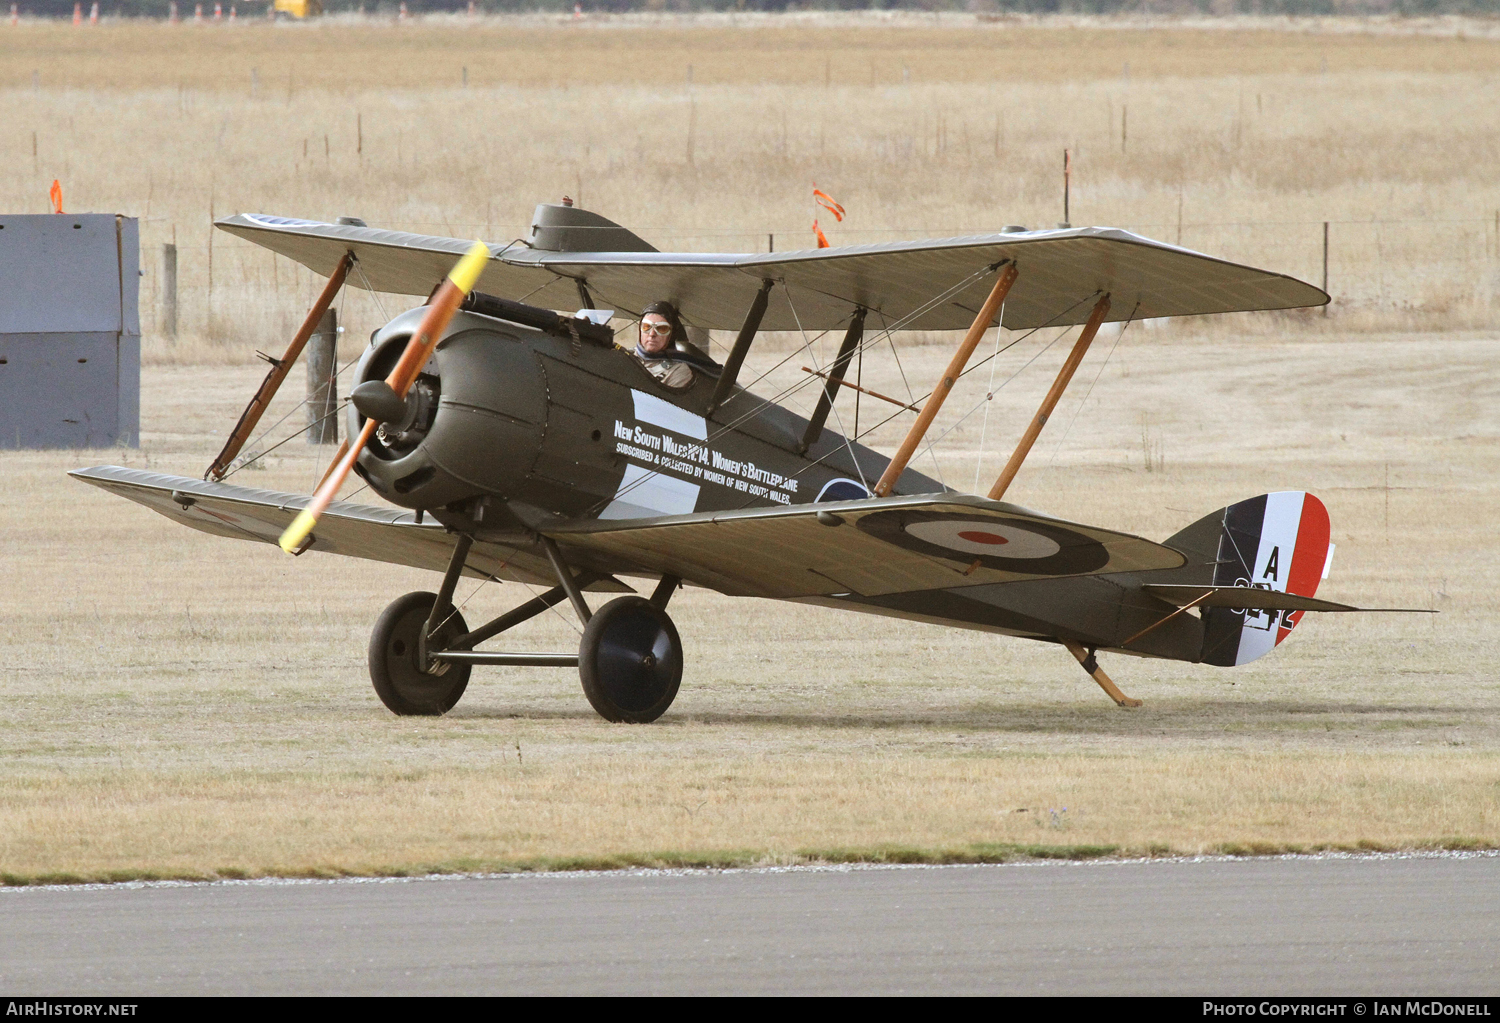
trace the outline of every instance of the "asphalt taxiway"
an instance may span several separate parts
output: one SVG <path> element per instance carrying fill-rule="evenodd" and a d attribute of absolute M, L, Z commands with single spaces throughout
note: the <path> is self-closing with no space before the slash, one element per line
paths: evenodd
<path fill-rule="evenodd" d="M 1500 856 L 1448 855 L 1022 864 L 991 866 L 583 873 L 385 880 L 277 881 L 0 889 L 0 995 L 167 994 L 843 993 L 1462 995 L 1500 992 Z"/>

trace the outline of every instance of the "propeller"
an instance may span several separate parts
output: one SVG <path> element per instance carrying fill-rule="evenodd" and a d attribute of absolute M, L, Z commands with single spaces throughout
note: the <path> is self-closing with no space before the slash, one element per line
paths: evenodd
<path fill-rule="evenodd" d="M 444 330 L 463 301 L 472 290 L 490 257 L 489 248 L 482 242 L 477 241 L 459 261 L 430 301 L 428 309 L 397 363 L 385 380 L 383 385 L 391 391 L 389 398 L 404 404 L 405 396 L 421 369 L 425 366 Z M 318 489 L 308 506 L 300 512 L 279 539 L 279 546 L 289 554 L 299 550 L 341 487 L 359 456 L 381 422 L 375 418 L 367 418 L 363 430 Z"/>

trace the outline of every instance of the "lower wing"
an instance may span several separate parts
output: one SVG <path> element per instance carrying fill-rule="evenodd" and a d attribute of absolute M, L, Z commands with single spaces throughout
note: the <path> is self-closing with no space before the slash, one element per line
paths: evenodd
<path fill-rule="evenodd" d="M 1186 561 L 1179 551 L 1134 536 L 1048 517 L 1013 505 L 959 494 L 874 499 L 627 520 L 591 520 L 536 527 L 559 544 L 570 563 L 599 573 L 668 574 L 727 594 L 785 598 L 849 595 L 873 596 L 1027 580 L 1178 568 Z M 310 498 L 110 466 L 72 471 L 75 478 L 132 500 L 192 528 L 219 535 L 273 544 Z M 448 565 L 456 538 L 436 522 L 418 523 L 413 512 L 336 501 L 302 549 L 442 571 Z M 551 585 L 552 571 L 539 550 L 522 537 L 514 545 L 477 539 L 468 557 L 468 575 Z M 590 588 L 601 591 L 627 591 L 625 584 L 608 577 Z"/>
<path fill-rule="evenodd" d="M 311 496 L 274 492 L 112 466 L 101 466 L 71 471 L 70 476 L 143 505 L 179 523 L 207 533 L 276 545 L 279 537 Z M 418 523 L 413 512 L 337 501 L 326 512 L 299 553 L 310 550 L 443 572 L 449 564 L 457 538 L 434 521 Z M 476 542 L 468 553 L 466 575 L 549 586 L 556 584 L 549 563 L 539 553 L 494 543 Z M 601 592 L 631 592 L 631 588 L 615 579 L 603 579 L 586 588 Z"/>

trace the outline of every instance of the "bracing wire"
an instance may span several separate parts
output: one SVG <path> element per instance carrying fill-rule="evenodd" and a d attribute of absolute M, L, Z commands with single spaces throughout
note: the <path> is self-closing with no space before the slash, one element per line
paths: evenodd
<path fill-rule="evenodd" d="M 262 451 L 255 451 L 270 435 L 311 401 L 311 397 L 305 397 L 257 436 L 244 445 L 252 453 L 242 459 L 222 477 L 226 479 L 231 475 L 256 461 L 294 437 L 304 433 L 331 417 L 326 415 L 269 449 Z M 382 316 L 386 316 L 383 305 L 364 272 L 360 261 L 356 257 L 351 266 L 358 272 L 367 292 L 372 296 Z M 337 336 L 335 342 L 335 371 L 329 380 L 335 382 L 350 368 L 357 362 L 351 361 L 342 367 L 338 366 Z M 343 320 L 348 296 L 347 289 L 341 289 L 338 320 Z"/>
<path fill-rule="evenodd" d="M 309 404 L 311 398 L 305 397 L 274 423 L 262 431 L 259 436 L 244 445 L 253 453 L 239 460 L 237 465 L 225 474 L 225 478 L 242 468 L 258 460 L 293 437 L 298 436 L 325 421 L 345 406 L 341 406 L 334 412 L 322 417 L 270 448 L 263 451 L 254 450 L 273 432 L 299 411 Z M 351 361 L 333 375 L 335 381 L 345 371 L 357 363 Z"/>
<path fill-rule="evenodd" d="M 331 390 L 345 368 L 354 362 L 347 364 L 342 369 L 339 365 L 339 331 L 344 329 L 345 314 L 349 293 L 348 287 L 340 290 L 333 349 L 333 371 L 326 385 L 320 386 L 320 391 L 324 387 Z M 320 477 L 317 460 L 313 462 L 312 469 L 312 476 L 309 486 L 310 491 L 315 489 Z M 337 426 L 338 421 L 335 417 L 335 440 L 338 431 Z M 324 394 L 323 401 L 329 396 Z"/>
<path fill-rule="evenodd" d="M 961 425 L 981 406 L 992 400 L 994 392 L 1004 388 L 1048 350 L 1070 330 L 1072 325 L 1064 327 L 1062 331 L 1038 351 L 1019 369 L 1003 381 L 999 388 L 992 388 L 984 398 L 938 436 L 937 441 L 941 441 Z M 960 379 L 983 366 L 986 362 L 991 362 L 998 356 L 1045 327 L 1054 320 L 1082 304 L 1082 300 L 1068 309 L 1054 317 L 1046 323 L 1032 329 L 986 358 L 960 374 Z M 992 365 L 992 381 L 994 367 Z"/>
<path fill-rule="evenodd" d="M 553 604 L 545 610 L 555 615 L 581 636 L 583 631 L 579 624 L 567 615 L 558 610 L 558 604 Z M 533 586 L 523 578 L 518 577 L 514 581 L 518 582 L 527 589 L 533 598 L 541 596 Z M 507 545 L 498 545 L 509 551 L 512 557 L 507 557 L 506 561 L 502 563 L 502 569 L 511 562 L 513 556 L 519 553 L 519 548 Z M 580 593 L 585 590 L 585 586 L 580 586 Z M 493 575 L 489 578 L 494 579 Z"/>
<path fill-rule="evenodd" d="M 987 273 L 992 272 L 996 268 L 987 266 L 978 270 L 891 324 L 884 327 L 876 337 L 859 345 L 859 351 L 891 337 L 894 332 Z M 704 444 L 711 443 L 768 408 L 780 402 L 788 395 L 811 383 L 817 377 L 809 376 L 790 385 L 770 398 L 761 399 L 759 403 L 706 438 Z M 589 508 L 588 512 L 603 506 L 607 501 L 616 500 L 660 474 L 660 470 L 649 470 L 628 487 L 623 488 L 610 498 L 601 499 Z M 757 377 L 756 382 L 798 354 L 794 352 L 789 354 L 769 370 Z M 810 464 L 819 464 L 833 453 L 833 451 Z M 792 478 L 799 476 L 803 470 L 799 470 Z M 894 416 L 882 421 L 881 425 Z"/>
<path fill-rule="evenodd" d="M 881 330 L 873 337 L 862 341 L 855 349 L 858 354 L 885 341 L 893 333 L 971 283 L 991 269 L 987 267 L 976 272 Z M 710 442 L 731 429 L 757 415 L 786 396 L 814 382 L 810 375 L 785 388 L 775 396 L 762 400 L 754 407 L 710 437 Z M 742 388 L 746 391 L 799 353 L 793 351 Z M 830 332 L 825 330 L 814 338 L 815 342 Z M 827 367 L 814 366 L 820 370 Z"/>
<path fill-rule="evenodd" d="M 488 572 L 480 572 L 481 577 L 480 581 L 462 602 L 453 607 L 433 631 L 426 635 L 430 639 L 469 604 L 485 586 L 492 582 L 502 582 L 497 576 Z M 496 571 L 502 571 L 509 565 L 511 558 L 505 558 Z M 468 567 L 466 558 L 465 564 L 460 570 L 461 574 L 464 567 Z M 516 553 L 515 548 L 509 548 L 512 554 Z M 478 568 L 473 570 L 479 572 Z"/>
<path fill-rule="evenodd" d="M 998 363 L 995 358 L 1000 352 L 1002 330 L 996 329 L 995 350 L 991 357 L 991 370 L 985 400 L 985 412 L 982 422 L 981 433 L 973 487 L 973 492 L 977 494 L 984 456 L 988 421 L 995 390 L 994 381 Z M 1003 325 L 1004 319 L 1004 307 L 1003 302 L 996 323 Z"/>
<path fill-rule="evenodd" d="M 1093 380 L 1090 384 L 1053 451 L 1048 463 L 1049 468 L 1053 465 L 1083 408 L 1124 336 L 1140 304 L 1138 301 L 1121 328 Z"/>
<path fill-rule="evenodd" d="M 383 322 L 388 322 L 391 318 L 387 312 L 380 298 L 380 294 L 373 286 L 364 271 L 360 260 L 356 258 L 354 262 L 354 266 L 363 282 L 364 289 L 371 297 L 375 303 Z"/>
<path fill-rule="evenodd" d="M 487 573 L 482 573 L 481 580 L 461 603 L 451 606 L 451 610 L 438 622 L 433 630 L 427 633 L 427 639 L 431 639 L 470 603 L 483 587 L 494 578 Z"/>
<path fill-rule="evenodd" d="M 975 365 L 964 370 L 960 375 L 960 379 L 981 368 L 985 363 L 989 362 L 999 354 L 1003 354 L 1007 350 L 1041 330 L 1051 325 L 1057 320 L 1065 316 L 1073 310 L 1087 301 L 1094 296 L 1088 296 L 1083 299 L 1081 299 L 1069 307 L 1059 312 L 1043 323 L 1030 329 L 1019 337 L 1013 340 L 993 355 L 988 357 Z M 858 434 L 854 439 L 856 442 L 860 438 L 871 434 L 907 411 L 905 408 L 892 413 L 872 426 Z M 793 474 L 792 478 L 797 478 L 803 473 L 820 464 L 840 449 L 836 449 L 810 462 L 800 470 Z M 1015 378 L 1015 373 L 1005 382 L 1007 383 Z M 930 395 L 930 393 L 923 398 L 924 402 Z M 749 502 L 744 503 L 739 507 L 745 507 Z M 890 329 L 899 329 L 899 326 L 894 326 Z M 1056 341 L 1055 337 L 1047 347 Z M 1031 361 L 1035 361 L 1035 357 Z"/>
<path fill-rule="evenodd" d="M 555 275 L 553 280 L 547 281 L 528 292 L 517 301 L 523 303 L 538 292 L 564 279 L 561 275 Z"/>
<path fill-rule="evenodd" d="M 802 353 L 803 349 L 799 349 L 791 352 L 742 387 L 743 390 L 748 390 L 786 364 L 797 355 Z M 783 391 L 778 393 L 783 397 L 788 397 L 802 386 L 807 385 L 808 381 L 801 381 L 796 385 L 790 386 Z M 819 342 L 830 331 L 826 330 L 812 337 L 813 344 Z M 817 358 L 813 355 L 815 368 L 823 368 Z M 807 340 L 804 332 L 804 350 L 807 344 Z M 791 305 L 789 297 L 787 305 Z M 777 401 L 782 400 L 778 398 L 772 400 Z M 762 410 L 757 408 L 757 413 Z"/>
<path fill-rule="evenodd" d="M 1071 330 L 1071 326 L 1065 328 L 1040 349 L 1024 364 L 1001 383 L 999 387 L 990 392 L 961 417 L 938 435 L 937 441 L 943 440 L 982 406 L 987 405 L 994 391 L 1002 390 L 1035 362 L 1040 356 L 1046 352 Z"/>
<path fill-rule="evenodd" d="M 228 471 L 222 478 L 226 479 L 281 447 L 329 419 L 337 417 L 349 406 L 347 400 L 328 413 L 267 448 L 240 462 Z"/>
<path fill-rule="evenodd" d="M 836 406 L 836 402 L 830 402 L 829 410 L 834 415 L 840 434 L 844 440 L 844 445 L 848 452 L 856 473 L 860 479 L 861 484 L 868 494 L 870 488 L 862 467 L 844 428 Z M 812 355 L 812 350 L 807 338 L 806 331 L 802 328 L 799 317 L 788 293 L 788 303 L 803 339 L 804 345 L 816 367 L 819 363 L 818 357 Z M 829 381 L 825 379 L 822 393 L 826 394 Z"/>
<path fill-rule="evenodd" d="M 916 405 L 916 399 L 899 358 L 892 333 L 887 330 L 886 335 L 889 341 L 893 356 L 905 387 L 908 393 L 908 401 L 910 405 Z M 932 459 L 939 484 L 945 491 L 950 489 L 946 484 L 931 439 L 924 435 L 923 439 L 926 452 Z M 926 402 L 931 395 L 931 391 L 923 400 L 924 408 Z"/>

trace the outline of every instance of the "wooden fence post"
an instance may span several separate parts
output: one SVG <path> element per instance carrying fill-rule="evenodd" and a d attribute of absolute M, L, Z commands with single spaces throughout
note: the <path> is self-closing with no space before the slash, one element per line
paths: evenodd
<path fill-rule="evenodd" d="M 336 411 L 338 407 L 336 372 L 338 331 L 336 309 L 330 308 L 325 311 L 309 341 L 307 349 L 307 414 L 309 428 L 305 436 L 308 444 L 338 444 L 338 427 Z"/>
<path fill-rule="evenodd" d="M 177 335 L 178 313 L 177 290 L 177 249 L 175 243 L 164 243 L 163 248 L 163 256 L 161 289 L 163 309 L 163 329 L 166 336 L 174 341 Z"/>
<path fill-rule="evenodd" d="M 1325 221 L 1323 225 L 1322 246 L 1322 289 L 1327 295 L 1329 282 L 1328 268 L 1329 256 L 1329 222 Z M 1328 314 L 1328 307 L 1331 301 L 1323 306 L 1322 312 L 1325 318 Z"/>

